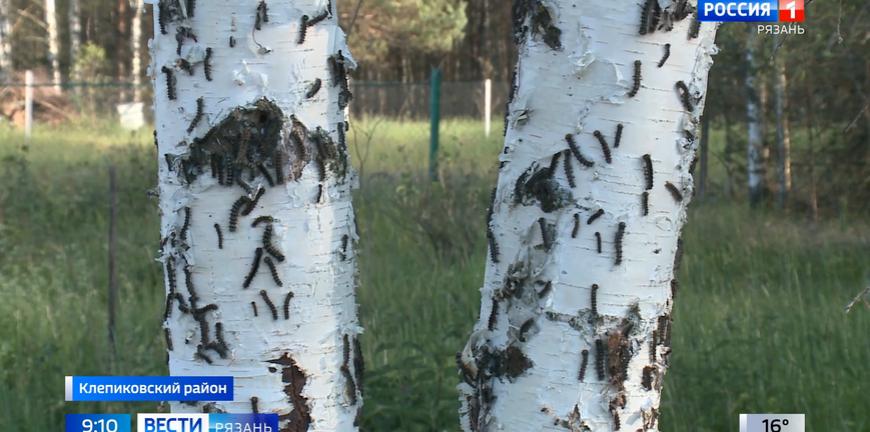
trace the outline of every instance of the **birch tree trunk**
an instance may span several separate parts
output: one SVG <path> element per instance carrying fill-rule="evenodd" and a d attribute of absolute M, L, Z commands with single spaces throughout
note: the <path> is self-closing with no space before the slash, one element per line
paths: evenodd
<path fill-rule="evenodd" d="M 764 149 L 762 123 L 762 106 L 760 102 L 758 79 L 758 68 L 756 56 L 758 34 L 753 26 L 747 26 L 749 30 L 746 47 L 745 57 L 747 66 L 745 84 L 747 94 L 746 103 L 748 137 L 747 142 L 747 174 L 750 205 L 754 207 L 761 203 L 764 191 L 765 177 Z"/>
<path fill-rule="evenodd" d="M 792 185 L 790 145 L 790 136 L 788 114 L 787 79 L 786 70 L 783 60 L 777 55 L 774 59 L 775 70 L 774 75 L 774 90 L 776 121 L 777 179 L 778 186 L 777 203 L 778 208 L 785 208 L 787 204 Z M 779 44 L 779 35 L 773 39 L 775 46 Z"/>
<path fill-rule="evenodd" d="M 522 0 L 514 3 L 516 38 L 520 45 L 516 80 L 508 112 L 506 141 L 488 225 L 490 259 L 486 271 L 480 318 L 464 350 L 456 355 L 464 381 L 459 387 L 463 431 L 573 431 L 656 430 L 662 383 L 670 352 L 671 312 L 681 245 L 679 238 L 693 190 L 692 172 L 696 146 L 695 132 L 703 107 L 716 26 L 693 21 L 693 4 L 650 1 L 640 9 L 635 1 L 623 0 L 605 3 Z"/>
<path fill-rule="evenodd" d="M 172 404 L 175 412 L 279 413 L 281 431 L 354 431 L 362 400 L 362 363 L 358 337 L 362 330 L 356 316 L 355 220 L 351 200 L 352 175 L 345 140 L 349 94 L 346 71 L 354 66 L 332 6 L 327 0 L 199 1 L 161 0 L 155 11 L 155 38 L 150 42 L 158 143 L 162 245 L 160 259 L 164 265 L 167 297 L 164 326 L 170 372 L 174 375 L 235 375 L 235 402 L 200 405 Z"/>
<path fill-rule="evenodd" d="M 10 14 L 12 10 L 10 6 L 10 0 L 0 0 L 0 76 L 8 75 L 11 70 L 12 63 L 11 58 L 12 53 L 11 48 L 11 41 L 10 39 L 12 35 L 10 21 L 11 19 Z"/>
<path fill-rule="evenodd" d="M 60 46 L 59 28 L 58 27 L 55 0 L 46 0 L 45 3 L 46 24 L 48 31 L 49 53 L 51 68 L 55 91 L 59 93 L 62 91 L 62 87 L 63 81 L 61 73 L 59 60 Z"/>
<path fill-rule="evenodd" d="M 79 0 L 69 0 L 68 9 L 68 14 L 70 38 L 70 63 L 74 64 L 80 50 L 81 44 L 81 23 L 80 14 L 81 12 Z"/>
<path fill-rule="evenodd" d="M 133 102 L 142 102 L 142 59 L 141 50 L 142 26 L 143 4 L 138 0 L 134 0 L 131 4 L 134 9 L 131 24 L 131 53 L 132 51 L 131 71 L 133 86 Z"/>

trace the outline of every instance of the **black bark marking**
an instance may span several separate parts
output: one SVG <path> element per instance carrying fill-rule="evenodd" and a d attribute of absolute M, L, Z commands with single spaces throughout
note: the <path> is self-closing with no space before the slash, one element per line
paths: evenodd
<path fill-rule="evenodd" d="M 312 421 L 311 410 L 307 399 L 303 394 L 304 389 L 307 382 L 307 377 L 305 373 L 289 355 L 285 353 L 281 358 L 269 361 L 269 363 L 277 364 L 282 366 L 282 381 L 285 385 L 284 392 L 288 397 L 294 409 L 288 414 L 280 416 L 281 421 L 287 421 L 287 425 L 280 429 L 280 432 L 307 432 Z"/>

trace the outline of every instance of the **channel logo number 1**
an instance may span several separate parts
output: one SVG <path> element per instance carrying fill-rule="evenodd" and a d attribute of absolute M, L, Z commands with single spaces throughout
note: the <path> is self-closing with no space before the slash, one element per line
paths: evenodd
<path fill-rule="evenodd" d="M 805 4 L 804 0 L 779 0 L 779 22 L 804 22 L 805 18 Z"/>

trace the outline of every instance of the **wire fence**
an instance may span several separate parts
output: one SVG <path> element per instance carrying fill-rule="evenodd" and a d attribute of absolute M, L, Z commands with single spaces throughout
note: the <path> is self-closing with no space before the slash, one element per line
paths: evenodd
<path fill-rule="evenodd" d="M 114 119 L 124 118 L 123 110 L 137 97 L 143 102 L 145 121 L 150 122 L 150 109 L 153 91 L 150 82 L 146 81 L 138 86 L 131 82 L 106 81 L 102 82 L 67 82 L 60 85 L 50 82 L 34 82 L 29 86 L 32 97 L 34 124 L 55 123 L 80 117 Z M 373 116 L 409 120 L 423 120 L 430 116 L 430 82 L 352 81 L 354 100 L 350 107 L 352 117 Z M 484 119 L 487 107 L 495 111 L 491 114 L 495 118 L 499 117 L 508 96 L 509 82 L 492 82 L 491 91 L 486 91 L 485 80 L 443 82 L 441 89 L 441 118 L 467 118 Z M 25 114 L 28 84 L 24 82 L 0 83 L 0 117 L 6 121 L 23 125 Z"/>

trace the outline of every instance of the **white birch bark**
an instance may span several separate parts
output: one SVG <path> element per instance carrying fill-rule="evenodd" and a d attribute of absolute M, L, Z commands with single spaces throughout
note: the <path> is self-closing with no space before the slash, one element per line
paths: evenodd
<path fill-rule="evenodd" d="M 11 41 L 10 39 L 12 35 L 10 21 L 11 19 L 10 14 L 12 10 L 10 6 L 10 0 L 0 0 L 0 74 L 8 74 L 11 70 L 12 63 L 11 58 L 12 53 L 11 48 Z"/>
<path fill-rule="evenodd" d="M 351 202 L 352 178 L 343 137 L 346 130 L 347 83 L 340 69 L 353 66 L 332 3 L 325 0 L 199 1 L 191 12 L 191 2 L 161 0 L 155 9 L 155 37 L 150 43 L 152 58 L 150 73 L 155 85 L 155 114 L 160 161 L 159 184 L 163 243 L 160 259 L 166 269 L 167 303 L 166 331 L 169 368 L 172 375 L 230 375 L 235 377 L 235 402 L 201 405 L 172 404 L 173 411 L 184 412 L 279 413 L 281 431 L 353 431 L 362 401 L 362 364 L 357 339 L 362 330 L 356 316 L 355 218 Z M 323 20 L 307 27 L 305 43 L 299 43 L 303 15 Z M 258 251 L 272 246 L 274 253 L 264 249 L 257 273 L 250 273 Z M 234 205 L 239 212 L 236 232 L 230 229 Z M 266 260 L 276 263 L 274 281 Z M 251 226 L 259 218 L 269 216 L 275 219 Z M 312 91 L 315 81 L 323 84 L 316 94 Z M 248 288 L 244 287 L 248 274 L 254 275 Z M 221 246 L 215 224 L 221 228 Z M 266 191 L 257 202 L 258 190 Z"/>
<path fill-rule="evenodd" d="M 134 0 L 131 5 L 134 8 L 131 23 L 131 44 L 132 60 L 131 64 L 132 68 L 131 72 L 133 85 L 133 102 L 142 102 L 142 60 L 141 51 L 143 6 L 142 2 L 138 0 Z"/>
<path fill-rule="evenodd" d="M 46 26 L 48 31 L 49 53 L 51 68 L 55 91 L 59 93 L 62 89 L 62 78 L 59 61 L 60 45 L 59 29 L 58 27 L 55 0 L 45 0 L 45 14 Z"/>
<path fill-rule="evenodd" d="M 696 146 L 695 130 L 703 109 L 716 25 L 702 24 L 696 37 L 687 37 L 695 23 L 685 4 L 661 2 L 662 14 L 656 15 L 653 2 L 648 4 L 658 22 L 644 21 L 650 29 L 639 36 L 641 10 L 635 1 L 581 3 L 567 0 L 517 1 L 526 18 L 517 22 L 520 46 L 516 91 L 508 111 L 508 128 L 489 226 L 490 252 L 482 294 L 481 316 L 464 350 L 457 355 L 464 381 L 460 386 L 461 423 L 463 431 L 656 431 L 662 379 L 668 364 L 672 307 L 681 231 L 693 190 L 692 169 Z M 569 147 L 567 134 L 576 145 L 577 154 L 594 166 L 586 167 Z M 635 61 L 641 61 L 639 86 L 635 94 Z M 680 81 L 690 90 L 684 100 L 676 89 Z M 645 175 L 645 154 L 652 164 L 652 179 Z M 597 130 L 608 143 L 609 157 L 596 136 Z M 667 44 L 671 44 L 669 58 L 658 68 Z M 648 215 L 642 206 L 643 193 L 648 193 Z M 565 159 L 571 160 L 571 174 L 565 169 Z M 600 253 L 595 234 L 602 236 Z M 616 135 L 623 126 L 618 147 Z"/>
<path fill-rule="evenodd" d="M 69 0 L 68 9 L 68 14 L 70 38 L 70 62 L 73 63 L 76 61 L 81 45 L 81 37 L 80 0 Z"/>
<path fill-rule="evenodd" d="M 762 111 L 763 106 L 760 102 L 758 79 L 758 67 L 756 58 L 757 41 L 758 37 L 757 32 L 753 26 L 749 26 L 745 57 L 747 66 L 745 84 L 747 95 L 746 101 L 747 123 L 747 178 L 750 203 L 755 206 L 761 201 L 764 188 L 765 176 Z"/>
<path fill-rule="evenodd" d="M 777 203 L 780 208 L 785 208 L 792 186 L 791 161 L 791 149 L 788 113 L 787 76 L 784 60 L 779 57 L 774 57 L 775 68 L 774 77 L 774 91 L 776 120 L 777 124 L 776 131 L 777 167 L 778 189 Z M 775 47 L 781 43 L 777 36 L 774 40 Z"/>

